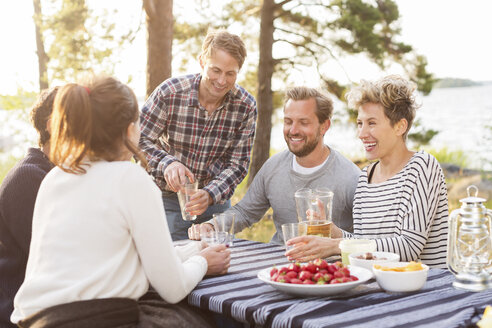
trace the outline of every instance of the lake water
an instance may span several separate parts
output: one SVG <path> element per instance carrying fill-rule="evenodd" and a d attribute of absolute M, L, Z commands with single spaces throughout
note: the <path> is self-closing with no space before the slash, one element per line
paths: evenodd
<path fill-rule="evenodd" d="M 472 168 L 492 170 L 492 130 L 486 127 L 492 125 L 492 84 L 488 85 L 459 88 L 434 89 L 429 96 L 417 98 L 421 106 L 417 111 L 416 119 L 420 119 L 422 127 L 440 131 L 431 141 L 429 148 L 438 150 L 445 147 L 450 150 L 463 150 L 469 160 L 469 167 Z M 325 136 L 325 142 L 350 158 L 365 158 L 364 151 L 361 143 L 357 137 L 355 123 L 346 123 L 342 102 L 335 103 L 334 120 L 330 129 Z M 281 126 L 276 126 L 272 132 L 272 147 L 279 150 L 286 149 Z"/>
<path fill-rule="evenodd" d="M 451 150 L 463 150 L 469 159 L 469 167 L 474 168 L 492 170 L 492 131 L 486 127 L 492 125 L 492 84 L 488 85 L 462 88 L 435 89 L 429 96 L 421 97 L 417 100 L 423 105 L 417 112 L 417 117 L 425 128 L 438 130 L 439 134 L 433 138 L 429 147 L 433 149 L 440 149 L 445 147 Z M 0 110 L 0 152 L 3 152 L 3 156 L 10 154 L 21 157 L 29 146 L 36 145 L 36 133 L 27 120 L 27 111 L 8 111 Z M 364 153 L 362 146 L 356 135 L 355 124 L 346 123 L 346 114 L 341 103 L 336 101 L 333 124 L 325 137 L 325 142 L 349 157 L 363 159 Z M 273 129 L 272 134 L 271 146 L 277 150 L 287 149 L 283 137 L 281 124 L 277 124 Z"/>

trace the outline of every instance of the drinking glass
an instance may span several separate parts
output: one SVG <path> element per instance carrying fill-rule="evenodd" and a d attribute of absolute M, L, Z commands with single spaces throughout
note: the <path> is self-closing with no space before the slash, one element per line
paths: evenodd
<path fill-rule="evenodd" d="M 206 232 L 201 234 L 201 240 L 205 242 L 210 246 L 214 245 L 223 244 L 227 246 L 228 248 L 229 244 L 229 236 L 228 232 L 218 231 L 208 231 Z"/>
<path fill-rule="evenodd" d="M 283 237 L 286 248 L 287 251 L 293 248 L 293 246 L 287 246 L 287 241 L 293 238 L 298 236 L 302 236 L 307 234 L 307 224 L 303 222 L 300 222 L 296 223 L 290 223 L 282 224 L 281 228 L 282 228 Z"/>
<path fill-rule="evenodd" d="M 234 228 L 235 214 L 233 213 L 215 213 L 217 214 L 213 214 L 213 222 L 215 231 L 220 232 L 224 232 L 228 234 L 228 242 L 225 246 L 233 246 L 234 232 Z"/>
<path fill-rule="evenodd" d="M 187 212 L 185 208 L 186 204 L 190 201 L 191 196 L 197 192 L 198 190 L 198 182 L 196 181 L 192 183 L 187 183 L 183 184 L 177 194 L 178 196 L 179 203 L 183 220 L 187 221 L 191 221 L 195 220 L 197 216 L 196 215 L 192 215 L 188 212 Z"/>
<path fill-rule="evenodd" d="M 318 221 L 325 221 L 332 222 L 332 212 L 333 192 L 327 188 L 318 188 L 314 190 L 307 188 L 302 188 L 295 192 L 296 207 L 298 219 L 299 222 Z"/>

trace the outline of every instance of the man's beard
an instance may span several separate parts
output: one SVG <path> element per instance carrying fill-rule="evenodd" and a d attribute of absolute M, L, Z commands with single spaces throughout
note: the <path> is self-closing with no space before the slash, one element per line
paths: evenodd
<path fill-rule="evenodd" d="M 320 139 L 320 138 L 319 130 L 316 136 L 312 141 L 307 143 L 300 149 L 295 151 L 291 148 L 290 144 L 287 140 L 296 136 L 290 135 L 288 135 L 286 141 L 289 149 L 294 155 L 301 158 L 306 156 L 310 154 L 314 151 L 318 144 Z"/>

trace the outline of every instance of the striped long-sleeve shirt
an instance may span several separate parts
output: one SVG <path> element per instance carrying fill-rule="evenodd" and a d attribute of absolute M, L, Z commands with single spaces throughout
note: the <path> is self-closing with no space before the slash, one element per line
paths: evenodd
<path fill-rule="evenodd" d="M 443 173 L 438 161 L 430 154 L 423 152 L 417 152 L 400 172 L 388 180 L 381 183 L 368 183 L 368 169 L 373 165 L 363 168 L 354 197 L 353 217 L 354 221 L 354 236 L 358 238 L 376 239 L 378 251 L 387 251 L 400 254 L 402 261 L 420 260 L 431 267 L 446 268 L 446 260 L 448 224 L 448 213 L 447 190 Z M 344 237 L 349 237 L 349 233 L 344 232 Z"/>
<path fill-rule="evenodd" d="M 163 171 L 174 161 L 179 161 L 192 171 L 199 183 L 199 187 L 207 191 L 216 203 L 223 202 L 232 196 L 236 187 L 246 176 L 250 160 L 250 155 L 254 137 L 257 112 L 255 98 L 237 84 L 227 93 L 223 102 L 211 115 L 199 104 L 198 95 L 201 74 L 196 74 L 171 78 L 165 81 L 153 92 L 144 105 L 140 116 L 141 126 L 140 148 L 145 152 L 148 162 L 148 171 L 161 190 L 168 190 Z"/>

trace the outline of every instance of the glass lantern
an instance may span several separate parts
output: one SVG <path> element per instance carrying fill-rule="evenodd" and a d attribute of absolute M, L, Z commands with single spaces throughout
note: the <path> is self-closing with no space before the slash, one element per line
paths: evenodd
<path fill-rule="evenodd" d="M 456 279 L 453 283 L 453 287 L 474 291 L 481 291 L 492 287 L 492 273 L 491 269 L 492 257 L 491 223 L 492 217 L 492 211 L 485 208 L 483 204 L 487 199 L 477 197 L 478 192 L 478 188 L 472 185 L 467 188 L 468 197 L 460 200 L 462 204 L 461 208 L 453 211 L 449 218 L 449 224 L 447 258 L 447 264 L 450 271 L 454 274 Z M 474 192 L 473 196 L 470 195 Z"/>

